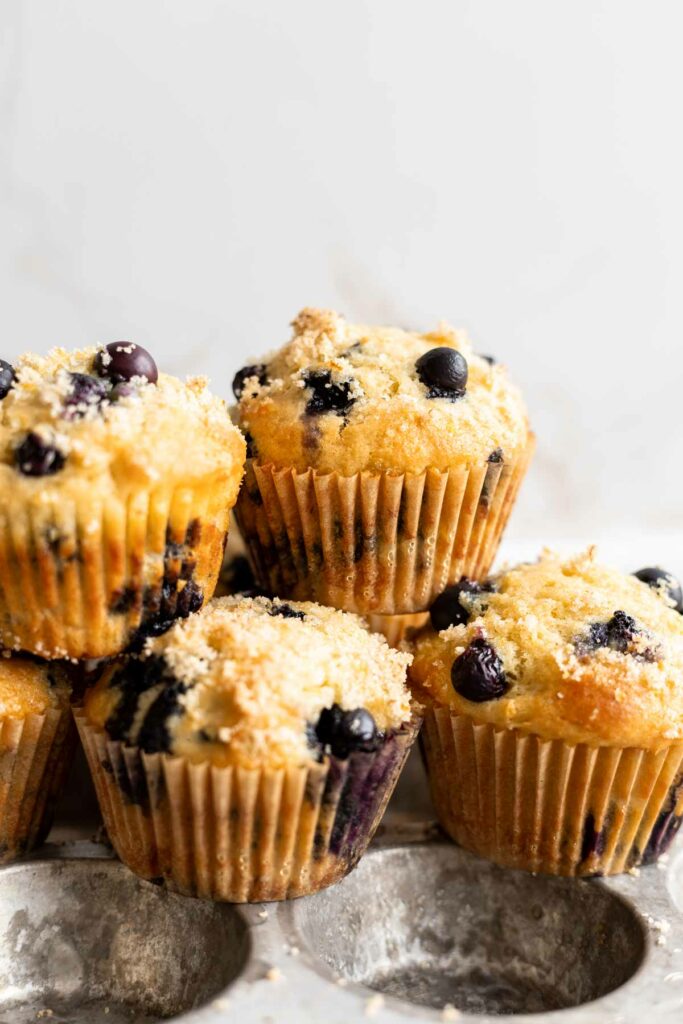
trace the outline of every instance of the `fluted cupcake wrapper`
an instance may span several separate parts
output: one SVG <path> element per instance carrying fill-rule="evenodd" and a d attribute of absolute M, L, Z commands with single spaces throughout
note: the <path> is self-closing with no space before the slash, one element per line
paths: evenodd
<path fill-rule="evenodd" d="M 277 596 L 318 602 L 361 614 L 390 615 L 423 612 L 446 586 L 464 576 L 480 579 L 490 568 L 533 449 L 533 438 L 530 434 L 526 449 L 508 462 L 490 462 L 443 471 L 429 470 L 421 474 L 361 473 L 348 477 L 335 473 L 303 472 L 248 460 L 246 476 L 235 510 L 260 585 Z"/>
<path fill-rule="evenodd" d="M 37 846 L 43 841 L 49 830 L 56 801 L 60 794 L 72 759 L 76 737 L 70 709 L 66 706 L 63 710 L 52 709 L 41 715 L 33 714 L 21 719 L 0 718 L 0 863 L 5 863 Z"/>
<path fill-rule="evenodd" d="M 503 866 L 556 875 L 613 875 L 656 859 L 667 848 L 679 828 L 683 807 L 683 743 L 673 743 L 656 751 L 634 748 L 594 747 L 548 740 L 514 729 L 500 729 L 488 724 L 476 724 L 469 718 L 445 708 L 427 708 L 421 738 L 433 799 L 440 824 L 458 844 Z"/>
<path fill-rule="evenodd" d="M 89 725 L 82 711 L 76 711 L 76 721 L 91 770 L 108 834 L 121 860 L 140 877 L 164 881 L 169 887 L 187 895 L 236 903 L 279 900 L 310 894 L 339 880 L 353 868 L 368 846 L 393 790 L 419 726 L 417 718 L 387 737 L 375 753 L 355 753 L 345 760 L 329 756 L 323 764 L 270 770 L 193 764 L 183 758 L 162 754 L 149 754 L 110 740 L 105 732 Z"/>
<path fill-rule="evenodd" d="M 229 509 L 225 499 L 225 480 L 220 473 L 186 486 L 161 485 L 153 489 L 133 489 L 126 495 L 101 495 L 84 487 L 77 500 L 65 498 L 57 491 L 43 490 L 30 502 L 14 500 L 11 494 L 0 496 L 0 647 L 26 651 L 48 658 L 86 659 L 112 656 L 126 647 L 141 624 L 158 615 L 173 618 L 198 587 L 206 601 L 212 596 L 220 568 L 228 524 Z M 191 581 L 192 586 L 183 599 L 182 592 Z"/>

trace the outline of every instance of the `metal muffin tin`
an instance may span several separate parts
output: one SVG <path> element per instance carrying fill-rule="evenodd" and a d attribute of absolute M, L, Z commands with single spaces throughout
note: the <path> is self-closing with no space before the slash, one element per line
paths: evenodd
<path fill-rule="evenodd" d="M 424 774 L 418 757 L 413 755 L 375 842 L 356 870 L 341 883 L 314 896 L 287 903 L 229 906 L 188 899 L 136 878 L 115 859 L 108 845 L 87 839 L 98 827 L 88 778 L 81 763 L 72 779 L 71 796 L 47 845 L 36 854 L 0 870 L 0 1024 L 27 1024 L 42 1020 L 55 1024 L 145 1024 L 170 1017 L 199 1024 L 342 1024 L 372 1020 L 379 1024 L 399 1024 L 408 1020 L 490 1022 L 502 1015 L 527 1024 L 640 1024 L 645 1019 L 664 1024 L 683 1021 L 683 846 L 674 846 L 669 858 L 636 874 L 601 880 L 550 879 L 497 868 L 442 839 L 433 823 Z"/>

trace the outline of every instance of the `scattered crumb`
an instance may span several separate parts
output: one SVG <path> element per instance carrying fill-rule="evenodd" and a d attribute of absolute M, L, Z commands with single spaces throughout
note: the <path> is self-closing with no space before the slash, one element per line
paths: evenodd
<path fill-rule="evenodd" d="M 442 1007 L 441 1017 L 442 1021 L 449 1022 L 459 1020 L 462 1016 L 460 1011 L 455 1008 L 452 1004 L 448 1003 Z"/>
<path fill-rule="evenodd" d="M 368 999 L 365 1005 L 365 1017 L 373 1017 L 383 1008 L 385 1000 L 381 994 L 377 994 Z"/>
<path fill-rule="evenodd" d="M 36 1019 L 45 1019 L 50 1018 L 54 1016 L 54 1012 L 50 1009 L 45 1009 L 39 1010 L 36 1014 Z"/>
<path fill-rule="evenodd" d="M 645 913 L 645 919 L 652 931 L 656 934 L 655 941 L 655 945 L 662 946 L 666 944 L 666 935 L 671 929 L 671 923 L 665 919 L 657 919 Z"/>
<path fill-rule="evenodd" d="M 346 987 L 348 983 L 346 978 L 340 976 L 335 979 L 335 984 L 339 987 Z"/>
<path fill-rule="evenodd" d="M 673 972 L 665 976 L 664 979 L 665 982 L 678 982 L 683 980 L 683 972 Z"/>
<path fill-rule="evenodd" d="M 265 975 L 266 979 L 271 982 L 275 982 L 282 979 L 283 977 L 282 973 L 279 968 L 273 966 L 268 969 Z"/>
<path fill-rule="evenodd" d="M 265 920 L 268 918 L 268 912 L 265 908 L 259 911 L 258 911 L 257 915 L 260 919 Z"/>
<path fill-rule="evenodd" d="M 231 1004 L 229 998 L 221 997 L 213 1001 L 212 1006 L 215 1009 L 221 1011 L 225 1011 L 229 1009 Z"/>
<path fill-rule="evenodd" d="M 289 955 L 294 957 L 299 955 L 300 951 L 299 947 L 295 945 L 285 945 L 285 952 Z"/>
<path fill-rule="evenodd" d="M 632 866 L 626 873 L 634 877 L 639 877 L 640 875 L 640 868 L 636 866 Z"/>

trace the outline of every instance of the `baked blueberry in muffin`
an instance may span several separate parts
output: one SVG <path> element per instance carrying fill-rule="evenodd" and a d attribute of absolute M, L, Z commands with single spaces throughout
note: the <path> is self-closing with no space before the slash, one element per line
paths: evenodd
<path fill-rule="evenodd" d="M 108 657 L 197 608 L 212 595 L 220 565 L 230 506 L 234 504 L 242 475 L 245 452 L 244 440 L 232 425 L 223 402 L 211 395 L 203 378 L 192 378 L 185 383 L 159 371 L 151 354 L 132 342 L 115 342 L 103 347 L 71 351 L 56 349 L 44 357 L 26 353 L 14 365 L 0 364 L 0 647 L 26 650 L 48 658 Z"/>
<path fill-rule="evenodd" d="M 141 655 L 112 663 L 85 698 L 79 726 L 112 841 L 125 862 L 145 877 L 163 876 L 170 885 L 185 892 L 228 900 L 277 899 L 311 892 L 343 876 L 357 862 L 375 830 L 419 724 L 404 678 L 410 655 L 392 649 L 358 617 L 317 605 L 256 597 L 218 597 L 200 612 L 174 624 L 163 636 L 147 642 Z M 176 819 L 186 822 L 176 858 L 164 854 L 163 830 Z M 154 815 L 155 824 L 143 843 L 133 842 L 132 815 Z M 192 859 L 209 844 L 210 862 L 201 868 Z M 193 810 L 186 803 L 192 791 Z"/>
<path fill-rule="evenodd" d="M 294 321 L 291 341 L 247 366 L 236 375 L 234 420 L 250 439 L 247 479 L 236 510 L 260 584 L 265 590 L 298 599 L 314 599 L 349 611 L 390 616 L 424 613 L 437 594 L 464 575 L 476 580 L 488 571 L 533 448 L 524 402 L 503 367 L 475 354 L 466 335 L 445 325 L 424 334 L 393 328 L 349 324 L 342 316 L 327 310 L 304 309 Z"/>
<path fill-rule="evenodd" d="M 662 570 L 645 569 L 630 575 L 600 564 L 592 551 L 566 560 L 547 552 L 538 562 L 509 569 L 473 588 L 466 580 L 436 601 L 431 614 L 434 626 L 419 638 L 410 675 L 415 695 L 427 707 L 424 742 L 435 799 L 443 825 L 458 841 L 502 863 L 563 874 L 613 873 L 650 859 L 655 848 L 660 852 L 676 832 L 683 812 L 683 623 L 678 580 Z M 470 814 L 467 801 L 482 798 L 482 785 L 496 804 L 491 816 Z M 665 812 L 666 829 L 655 824 Z"/>

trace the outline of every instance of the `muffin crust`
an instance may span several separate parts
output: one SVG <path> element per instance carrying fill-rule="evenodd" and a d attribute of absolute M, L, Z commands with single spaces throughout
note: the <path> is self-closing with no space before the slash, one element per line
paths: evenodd
<path fill-rule="evenodd" d="M 167 731 L 165 749 L 195 762 L 254 767 L 300 764 L 316 759 L 310 744 L 310 732 L 324 708 L 366 709 L 382 732 L 397 729 L 411 718 L 411 701 L 404 679 L 411 655 L 392 650 L 380 636 L 369 633 L 361 618 L 310 603 L 289 603 L 263 598 L 226 597 L 213 600 L 204 610 L 173 626 L 164 636 L 147 643 L 142 659 L 163 666 L 149 687 L 134 697 L 134 705 L 121 738 L 133 745 L 139 742 L 152 705 L 165 690 L 169 711 L 162 724 Z M 125 669 L 113 664 L 85 698 L 85 713 L 90 724 L 111 731 L 112 718 L 127 699 Z"/>
<path fill-rule="evenodd" d="M 502 572 L 490 581 L 494 591 L 463 594 L 460 600 L 469 612 L 468 621 L 436 633 L 429 629 L 418 641 L 410 678 L 418 699 L 468 715 L 473 721 L 529 731 L 546 738 L 591 745 L 635 746 L 655 750 L 683 737 L 683 619 L 664 591 L 597 562 L 593 548 L 566 561 L 547 551 L 539 561 Z M 452 667 L 467 649 L 487 643 L 501 663 L 505 682 L 504 693 L 491 699 L 469 700 L 455 690 L 459 670 Z"/>
<path fill-rule="evenodd" d="M 395 328 L 346 324 L 344 317 L 328 310 L 304 309 L 294 321 L 291 342 L 239 374 L 239 398 L 234 420 L 249 434 L 252 455 L 263 463 L 351 475 L 363 471 L 421 473 L 430 468 L 446 471 L 454 465 L 512 458 L 526 446 L 529 432 L 525 407 L 517 389 L 510 383 L 503 367 L 475 354 L 465 334 L 444 324 L 424 335 Z M 421 379 L 415 363 L 436 347 L 458 351 L 467 361 L 467 385 L 461 397 L 430 397 L 430 388 Z"/>
<path fill-rule="evenodd" d="M 32 714 L 40 715 L 51 709 L 62 709 L 68 705 L 70 688 L 62 667 L 19 656 L 0 656 L 0 719 L 20 719 Z"/>

